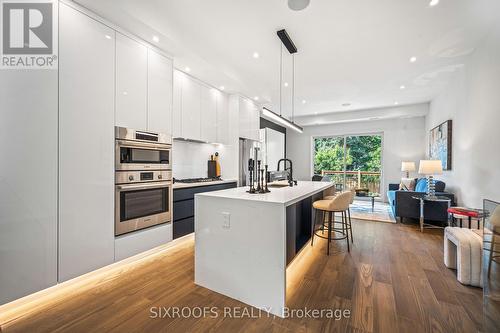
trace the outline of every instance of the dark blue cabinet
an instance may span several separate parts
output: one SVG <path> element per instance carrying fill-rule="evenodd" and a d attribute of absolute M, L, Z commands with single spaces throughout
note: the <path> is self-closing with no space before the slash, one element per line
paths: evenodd
<path fill-rule="evenodd" d="M 173 238 L 175 239 L 194 232 L 194 196 L 196 193 L 200 193 L 221 190 L 238 187 L 236 182 L 230 182 L 232 183 L 216 184 L 196 187 L 173 189 Z"/>

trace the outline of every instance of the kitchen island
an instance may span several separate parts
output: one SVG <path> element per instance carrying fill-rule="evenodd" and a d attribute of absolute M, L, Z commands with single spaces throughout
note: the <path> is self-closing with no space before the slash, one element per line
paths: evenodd
<path fill-rule="evenodd" d="M 327 182 L 299 181 L 297 186 L 292 187 L 270 188 L 270 194 L 249 194 L 246 187 L 242 187 L 200 194 L 195 194 L 195 284 L 202 286 L 273 314 L 283 317 L 286 300 L 286 268 L 295 256 L 310 240 L 313 217 L 312 202 L 321 199 L 324 191 L 334 184 Z"/>

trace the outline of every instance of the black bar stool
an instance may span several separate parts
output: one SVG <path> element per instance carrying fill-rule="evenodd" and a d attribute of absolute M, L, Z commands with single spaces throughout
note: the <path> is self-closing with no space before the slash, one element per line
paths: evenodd
<path fill-rule="evenodd" d="M 312 208 L 316 209 L 314 222 L 312 228 L 311 247 L 313 244 L 315 236 L 328 240 L 327 247 L 327 255 L 330 255 L 330 242 L 333 240 L 341 240 L 346 239 L 348 252 L 350 252 L 349 239 L 349 234 L 350 224 L 347 216 L 351 199 L 351 191 L 347 191 L 339 194 L 330 199 L 326 199 L 315 201 Z M 335 221 L 335 213 L 341 213 L 341 221 Z M 329 236 L 326 237 L 318 234 L 319 231 L 325 231 L 325 228 Z M 323 213 L 319 223 L 317 217 L 319 212 Z M 332 237 L 332 233 L 339 233 L 340 237 Z M 325 227 L 325 214 L 328 214 L 328 219 Z M 340 227 L 335 226 L 336 223 L 340 223 Z M 351 230 L 351 238 L 352 236 L 352 228 Z"/>

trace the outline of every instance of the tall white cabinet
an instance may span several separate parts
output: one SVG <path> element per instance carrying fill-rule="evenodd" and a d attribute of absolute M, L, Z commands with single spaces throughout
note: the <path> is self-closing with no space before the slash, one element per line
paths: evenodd
<path fill-rule="evenodd" d="M 57 136 L 58 99 L 57 95 L 58 75 L 57 70 L 0 70 L 0 77 L 0 219 L 0 305 L 56 284 L 57 278 Z"/>
<path fill-rule="evenodd" d="M 64 281 L 112 263 L 114 259 L 114 126 L 115 31 L 61 3 L 60 9 L 59 56 L 59 212 L 59 281 Z M 116 101 L 120 108 L 137 108 L 138 115 L 145 106 L 145 93 L 136 83 L 132 83 L 132 74 L 125 79 L 129 84 L 120 84 L 121 89 L 130 93 L 127 97 L 130 105 L 120 96 Z M 146 121 L 142 117 L 121 118 L 122 125 L 139 126 Z M 124 47 L 124 36 L 117 36 L 117 46 Z M 131 66 L 132 73 L 137 72 L 137 67 Z M 124 65 L 125 59 L 120 58 L 120 66 Z M 134 78 L 139 81 L 145 78 L 141 76 Z M 134 55 L 140 56 L 140 51 Z"/>

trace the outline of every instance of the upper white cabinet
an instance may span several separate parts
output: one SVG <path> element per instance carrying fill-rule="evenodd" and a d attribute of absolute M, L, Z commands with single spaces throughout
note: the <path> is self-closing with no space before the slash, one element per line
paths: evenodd
<path fill-rule="evenodd" d="M 185 74 L 177 70 L 174 70 L 173 95 L 173 105 L 172 128 L 172 137 L 182 137 L 182 86 Z"/>
<path fill-rule="evenodd" d="M 173 67 L 172 60 L 160 54 L 140 43 L 120 33 L 116 33 L 116 114 L 115 124 L 119 126 L 168 134 L 172 135 L 172 121 Z"/>
<path fill-rule="evenodd" d="M 219 91 L 218 90 L 217 97 L 217 107 L 216 111 L 217 115 L 216 128 L 216 143 L 228 144 L 230 140 L 229 139 L 229 125 L 228 102 L 228 95 Z"/>
<path fill-rule="evenodd" d="M 204 141 L 213 143 L 217 141 L 217 99 L 219 91 L 213 88 L 202 86 L 201 91 L 201 139 Z"/>
<path fill-rule="evenodd" d="M 198 140 L 202 140 L 201 135 L 201 84 L 185 74 L 182 84 L 181 102 L 182 108 L 182 137 L 187 139 Z"/>
<path fill-rule="evenodd" d="M 59 230 L 58 249 L 59 269 L 58 280 L 64 281 L 112 263 L 114 259 L 114 106 L 115 88 L 114 84 L 115 44 L 115 33 L 112 29 L 61 3 L 59 15 L 60 30 L 59 35 Z M 123 125 L 138 126 L 142 124 L 128 123 L 145 119 L 134 119 L 135 114 L 129 109 L 126 113 L 122 101 L 121 110 Z M 126 82 L 120 86 L 129 92 L 132 104 L 129 108 L 144 104 L 138 102 L 139 94 L 135 95 L 131 83 Z M 131 76 L 122 76 L 120 80 L 133 81 Z M 128 60 L 133 62 L 133 57 L 128 53 Z M 120 66 L 126 66 L 122 57 Z"/>
<path fill-rule="evenodd" d="M 119 33 L 116 33 L 116 118 L 115 122 L 117 126 L 144 130 L 147 129 L 147 89 L 148 71 L 147 67 L 148 59 L 148 51 L 146 46 L 130 38 Z"/>
<path fill-rule="evenodd" d="M 147 86 L 148 92 L 148 105 L 147 120 L 148 124 L 147 129 L 151 131 L 172 135 L 172 86 L 173 74 L 172 61 L 150 49 L 148 51 L 148 82 Z"/>
<path fill-rule="evenodd" d="M 207 142 L 212 143 L 228 143 L 228 96 L 217 89 L 208 86 L 180 71 L 174 69 L 173 98 L 173 115 L 172 119 L 173 127 L 173 137 Z"/>
<path fill-rule="evenodd" d="M 260 112 L 259 107 L 255 104 L 248 98 L 238 97 L 237 103 L 233 104 L 237 106 L 237 110 L 233 110 L 239 113 L 239 137 L 259 141 L 260 139 L 259 129 L 260 127 Z"/>

